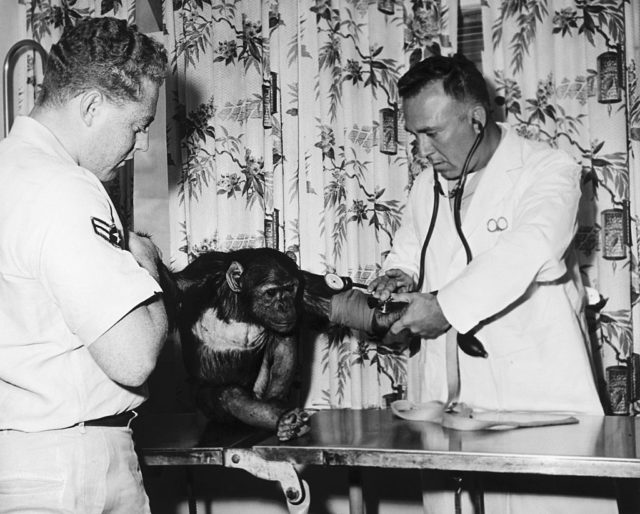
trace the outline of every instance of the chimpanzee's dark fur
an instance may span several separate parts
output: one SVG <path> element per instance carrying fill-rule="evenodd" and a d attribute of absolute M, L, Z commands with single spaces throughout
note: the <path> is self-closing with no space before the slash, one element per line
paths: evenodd
<path fill-rule="evenodd" d="M 234 419 L 263 428 L 278 429 L 279 419 L 293 407 L 288 401 L 288 394 L 297 364 L 297 344 L 296 329 L 302 313 L 304 275 L 292 259 L 277 250 L 265 248 L 222 252 L 209 252 L 201 255 L 181 271 L 173 273 L 161 265 L 161 283 L 171 324 L 179 330 L 186 369 L 193 382 L 197 406 L 208 416 L 219 421 Z M 318 319 L 328 318 L 328 297 L 314 300 L 314 309 L 325 309 Z M 236 291 L 231 287 L 227 274 L 234 266 L 243 269 L 236 282 Z M 302 430 L 302 426 L 288 426 L 293 438 Z M 316 276 L 311 279 L 318 293 L 322 285 Z"/>
<path fill-rule="evenodd" d="M 235 420 L 251 425 L 277 431 L 280 439 L 285 440 L 305 433 L 308 429 L 306 413 L 289 402 L 289 391 L 297 366 L 297 329 L 301 321 L 317 330 L 324 330 L 330 326 L 331 297 L 337 293 L 327 286 L 323 276 L 300 270 L 294 261 L 281 252 L 266 247 L 225 252 L 210 252 L 202 254 L 181 271 L 173 273 L 160 263 L 160 280 L 171 325 L 179 331 L 186 369 L 193 383 L 193 391 L 197 407 L 208 416 L 220 422 Z M 384 333 L 401 314 L 382 314 L 376 311 L 371 330 Z"/>

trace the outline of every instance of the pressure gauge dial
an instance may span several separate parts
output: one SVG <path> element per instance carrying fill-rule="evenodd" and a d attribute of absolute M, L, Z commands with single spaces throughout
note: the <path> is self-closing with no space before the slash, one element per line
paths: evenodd
<path fill-rule="evenodd" d="M 335 291 L 342 291 L 348 289 L 351 285 L 351 280 L 347 277 L 342 277 L 336 274 L 332 273 L 327 273 L 324 277 L 326 285 L 331 289 Z"/>

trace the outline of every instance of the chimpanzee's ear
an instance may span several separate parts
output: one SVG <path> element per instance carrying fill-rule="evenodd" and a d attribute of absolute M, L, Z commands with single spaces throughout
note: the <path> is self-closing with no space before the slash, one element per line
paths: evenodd
<path fill-rule="evenodd" d="M 230 265 L 226 273 L 226 280 L 231 290 L 236 293 L 240 292 L 241 289 L 239 281 L 243 273 L 244 269 L 242 265 L 238 261 L 233 261 Z"/>

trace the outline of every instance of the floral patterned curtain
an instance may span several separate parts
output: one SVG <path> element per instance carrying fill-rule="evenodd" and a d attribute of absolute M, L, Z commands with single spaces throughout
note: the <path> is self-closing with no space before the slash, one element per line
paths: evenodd
<path fill-rule="evenodd" d="M 637 183 L 639 175 L 638 132 L 640 110 L 637 74 L 638 50 L 638 3 L 626 0 L 536 0 L 518 1 L 504 0 L 500 2 L 482 2 L 485 45 L 483 64 L 486 75 L 493 79 L 496 90 L 496 110 L 524 135 L 568 150 L 582 166 L 583 199 L 576 242 L 579 250 L 584 283 L 593 289 L 592 308 L 593 353 L 604 393 L 603 400 L 614 413 L 625 414 L 638 398 L 636 374 L 638 370 L 634 348 L 634 334 L 640 330 L 638 315 L 638 216 L 640 208 Z"/>
<path fill-rule="evenodd" d="M 171 176 L 172 264 L 178 270 L 203 251 L 268 246 L 288 252 L 304 269 L 318 273 L 333 272 L 350 276 L 355 282 L 367 282 L 378 269 L 390 247 L 410 185 L 409 163 L 411 154 L 400 116 L 396 83 L 411 59 L 418 59 L 436 43 L 444 53 L 454 49 L 456 11 L 438 0 L 261 0 L 177 0 L 165 3 L 165 18 L 171 44 L 173 120 L 169 127 Z M 384 405 L 384 397 L 411 387 L 412 374 L 406 347 L 377 345 L 361 333 L 341 329 L 328 334 L 306 334 L 301 344 L 306 365 L 300 376 L 311 381 L 305 394 L 307 405 L 359 408 Z"/>
<path fill-rule="evenodd" d="M 631 254 L 630 270 L 631 280 L 630 295 L 632 336 L 631 345 L 627 352 L 631 360 L 626 362 L 630 368 L 629 393 L 627 401 L 631 403 L 630 412 L 636 415 L 640 410 L 637 373 L 640 366 L 638 362 L 639 344 L 634 344 L 640 332 L 640 308 L 639 302 L 640 282 L 639 262 L 640 250 L 640 3 L 632 1 L 624 5 L 625 27 L 625 49 L 626 79 L 625 102 L 627 122 L 627 144 L 630 190 L 631 219 L 634 227 L 630 232 Z"/>

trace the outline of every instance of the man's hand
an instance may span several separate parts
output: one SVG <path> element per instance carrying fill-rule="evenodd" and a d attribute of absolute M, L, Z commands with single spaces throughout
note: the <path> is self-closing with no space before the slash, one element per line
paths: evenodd
<path fill-rule="evenodd" d="M 385 274 L 378 277 L 369 284 L 367 291 L 380 300 L 385 301 L 390 297 L 392 293 L 405 293 L 413 290 L 414 286 L 413 279 L 406 273 L 399 269 L 390 269 L 385 272 Z"/>
<path fill-rule="evenodd" d="M 149 237 L 142 236 L 134 232 L 129 232 L 129 250 L 132 254 L 140 266 L 147 270 L 156 281 L 159 281 L 158 264 L 161 261 L 161 256 L 159 250 Z"/>
<path fill-rule="evenodd" d="M 391 326 L 391 333 L 396 334 L 405 329 L 424 338 L 431 339 L 435 338 L 447 331 L 451 326 L 445 317 L 442 311 L 435 295 L 428 293 L 401 293 L 394 295 L 393 300 L 400 302 L 408 302 L 408 305 L 403 316 Z"/>

